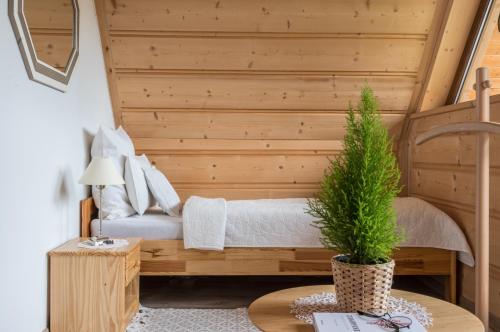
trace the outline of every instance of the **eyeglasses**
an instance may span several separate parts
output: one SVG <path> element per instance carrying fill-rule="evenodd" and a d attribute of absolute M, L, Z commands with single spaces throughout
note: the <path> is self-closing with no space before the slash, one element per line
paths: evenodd
<path fill-rule="evenodd" d="M 400 332 L 400 329 L 410 328 L 412 321 L 409 317 L 403 316 L 392 316 L 388 313 L 380 315 L 365 312 L 361 311 L 356 311 L 360 316 L 364 316 L 373 319 L 373 324 L 384 328 L 392 329 L 396 332 Z"/>

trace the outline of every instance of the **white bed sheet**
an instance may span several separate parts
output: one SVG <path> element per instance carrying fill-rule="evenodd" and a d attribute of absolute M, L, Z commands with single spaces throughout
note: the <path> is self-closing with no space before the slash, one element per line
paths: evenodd
<path fill-rule="evenodd" d="M 159 209 L 149 209 L 143 216 L 138 215 L 110 220 L 103 220 L 102 225 L 102 235 L 116 238 L 131 237 L 140 237 L 146 240 L 180 240 L 183 238 L 182 217 L 169 216 Z M 96 219 L 91 222 L 91 232 L 92 236 L 98 236 L 99 220 Z"/>

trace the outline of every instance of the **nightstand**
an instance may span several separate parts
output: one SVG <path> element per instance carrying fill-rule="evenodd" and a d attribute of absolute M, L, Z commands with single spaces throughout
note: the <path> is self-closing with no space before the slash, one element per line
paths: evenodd
<path fill-rule="evenodd" d="M 67 242 L 55 249 L 49 252 L 50 260 L 50 332 L 123 332 L 139 307 L 139 281 L 140 259 L 140 238 L 127 238 L 129 245 L 124 247 L 111 249 L 88 249 L 80 248 L 76 245 L 83 239 L 76 238 Z"/>

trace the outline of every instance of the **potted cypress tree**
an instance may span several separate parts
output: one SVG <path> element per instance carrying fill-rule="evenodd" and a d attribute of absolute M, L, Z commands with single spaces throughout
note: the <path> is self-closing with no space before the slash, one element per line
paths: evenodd
<path fill-rule="evenodd" d="M 400 174 L 395 156 L 392 151 L 392 143 L 387 130 L 382 123 L 373 92 L 367 85 L 361 92 L 361 100 L 356 113 L 350 105 L 347 117 L 347 130 L 344 139 L 344 149 L 340 156 L 332 161 L 324 176 L 317 199 L 309 200 L 308 213 L 317 218 L 316 225 L 320 228 L 322 244 L 342 254 L 332 258 L 332 269 L 338 304 L 343 311 L 353 312 L 357 310 L 370 311 L 385 311 L 392 283 L 394 262 L 391 258 L 392 252 L 402 239 L 397 228 L 395 213 L 392 206 L 394 199 L 400 190 L 399 180 Z"/>

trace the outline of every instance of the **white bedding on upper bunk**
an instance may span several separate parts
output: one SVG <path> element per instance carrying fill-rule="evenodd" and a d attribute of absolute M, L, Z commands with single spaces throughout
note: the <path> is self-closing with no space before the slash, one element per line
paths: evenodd
<path fill-rule="evenodd" d="M 312 225 L 314 218 L 303 211 L 307 208 L 307 199 L 261 199 L 251 200 L 227 201 L 226 207 L 225 234 L 222 234 L 224 247 L 323 247 L 319 241 L 320 231 Z M 405 239 L 400 247 L 428 247 L 459 251 L 459 260 L 470 266 L 475 265 L 471 250 L 463 233 L 454 221 L 443 212 L 429 203 L 419 199 L 411 198 L 396 198 L 394 206 L 398 216 L 398 224 L 404 231 Z M 143 216 L 135 216 L 119 219 L 103 221 L 103 234 L 108 236 L 115 237 L 137 236 L 149 240 L 167 240 L 182 239 L 189 236 L 183 229 L 183 223 L 188 222 L 178 217 L 171 217 L 156 210 L 149 211 Z M 93 220 L 91 227 L 93 235 L 97 234 L 98 226 L 98 220 Z M 214 248 L 221 245 L 220 235 Z M 189 247 L 196 247 L 196 241 L 191 241 Z M 197 218 L 197 222 L 208 222 L 202 218 Z M 220 227 L 215 227 L 219 233 L 225 231 Z M 203 239 L 203 246 L 207 246 L 207 239 Z"/>

